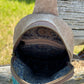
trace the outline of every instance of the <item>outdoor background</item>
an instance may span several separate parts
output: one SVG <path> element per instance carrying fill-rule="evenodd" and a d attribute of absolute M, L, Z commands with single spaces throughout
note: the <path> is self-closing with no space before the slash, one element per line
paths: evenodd
<path fill-rule="evenodd" d="M 13 45 L 13 38 L 14 28 L 18 22 L 19 22 L 21 18 L 25 17 L 27 15 L 31 14 L 33 12 L 34 4 L 35 0 L 0 0 L 0 65 L 10 64 L 11 57 Z"/>
<path fill-rule="evenodd" d="M 14 29 L 16 25 L 23 17 L 25 17 L 26 15 L 32 14 L 34 8 L 34 5 L 35 5 L 35 0 L 0 0 L 0 66 L 3 66 L 3 65 L 10 65 L 11 57 L 12 56 L 12 49 L 13 49 L 13 34 L 14 34 Z M 74 67 L 74 72 L 75 72 L 73 76 L 70 80 L 63 84 L 84 84 L 84 61 L 78 61 L 76 60 L 76 61 L 74 61 L 72 63 Z M 80 51 L 83 50 L 84 47 L 84 45 L 79 45 L 79 46 L 76 46 L 74 47 L 74 52 L 75 54 L 79 53 Z M 0 82 L 2 81 L 3 78 L 3 82 L 5 81 L 5 78 L 2 72 L 4 72 L 4 70 L 2 70 L 2 72 L 0 73 L 0 75 L 2 75 L 2 76 L 0 76 Z M 7 76 L 7 79 L 6 80 L 7 80 L 6 83 L 9 84 L 9 82 L 12 82 L 10 81 L 12 79 L 10 78 L 10 80 L 8 78 L 10 76 L 6 75 Z M 72 0 L 72 1 L 83 1 L 82 6 L 83 6 L 84 2 L 83 0 Z M 71 5 L 69 2 L 66 2 L 66 3 Z M 81 10 L 82 10 L 83 7 L 82 8 L 80 6 Z M 9 74 L 7 70 L 6 73 Z M 7 81 L 9 80 L 9 82 L 7 83 Z M 71 0 L 68 0 L 68 1 L 71 1 Z M 66 7 L 66 5 L 63 6 Z M 77 15 L 78 15 L 78 12 L 77 12 Z M 65 1 L 67 1 L 67 0 L 65 0 Z M 73 7 L 75 7 L 75 5 Z M 11 72 L 10 69 L 9 70 Z M 10 83 L 10 84 L 12 84 L 12 83 Z M 60 0 L 57 0 L 60 1 Z M 64 0 L 61 0 L 64 1 Z M 78 6 L 77 9 L 79 6 Z M 67 13 L 70 14 L 70 13 Z M 4 80 L 3 77 L 4 77 Z M 65 3 L 65 2 L 64 2 Z M 77 2 L 78 3 L 78 2 Z M 73 4 L 72 4 L 73 5 Z M 71 9 L 72 10 L 72 9 Z M 66 15 L 65 15 L 66 16 Z M 7 68 L 8 69 L 8 68 Z M 2 73 L 2 74 L 1 74 Z M 1 78 L 2 78 L 2 79 Z M 5 83 L 4 84 L 5 84 Z"/>
<path fill-rule="evenodd" d="M 13 37 L 14 29 L 16 25 L 20 20 L 22 18 L 26 16 L 27 15 L 32 14 L 34 8 L 35 0 L 0 0 L 0 65 L 6 65 L 10 64 L 11 57 L 12 55 L 13 41 Z M 76 54 L 84 48 L 84 45 L 80 46 L 75 46 L 74 49 L 74 53 Z"/>

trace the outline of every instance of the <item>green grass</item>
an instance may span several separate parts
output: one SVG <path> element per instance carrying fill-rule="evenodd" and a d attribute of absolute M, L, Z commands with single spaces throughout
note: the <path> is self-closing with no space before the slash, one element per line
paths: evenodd
<path fill-rule="evenodd" d="M 0 65 L 10 64 L 11 57 L 13 45 L 13 36 L 14 28 L 18 21 L 25 16 L 31 14 L 33 12 L 34 4 L 35 0 L 0 0 Z M 74 52 L 74 53 L 78 53 L 84 46 L 76 46 Z"/>
<path fill-rule="evenodd" d="M 80 52 L 80 51 L 84 49 L 84 45 L 78 45 L 80 46 L 75 46 L 74 49 L 74 54 L 76 54 Z"/>
<path fill-rule="evenodd" d="M 0 0 L 0 65 L 9 64 L 10 64 L 11 54 L 12 54 L 13 36 L 14 28 L 18 21 L 25 16 L 32 13 L 33 11 L 34 5 L 34 1 L 36 0 Z"/>

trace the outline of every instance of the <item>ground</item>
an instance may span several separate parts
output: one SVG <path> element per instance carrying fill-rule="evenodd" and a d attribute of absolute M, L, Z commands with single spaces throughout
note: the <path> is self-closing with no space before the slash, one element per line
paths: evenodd
<path fill-rule="evenodd" d="M 74 74 L 72 78 L 63 84 L 84 84 L 84 61 L 75 61 L 71 63 L 73 64 L 75 69 L 74 70 L 75 73 Z"/>
<path fill-rule="evenodd" d="M 84 61 L 75 61 L 71 63 L 73 64 L 75 69 L 74 70 L 75 73 L 74 74 L 72 78 L 64 83 L 65 84 L 84 84 Z M 0 84 L 12 84 L 11 74 L 10 70 L 10 66 L 3 66 L 5 67 L 0 67 Z"/>

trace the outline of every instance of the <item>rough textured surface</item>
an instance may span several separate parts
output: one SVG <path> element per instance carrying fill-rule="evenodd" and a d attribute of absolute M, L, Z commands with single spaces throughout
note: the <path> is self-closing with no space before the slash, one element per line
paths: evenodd
<path fill-rule="evenodd" d="M 81 44 L 84 44 L 84 23 L 83 25 L 84 21 L 84 8 L 83 4 L 84 6 L 84 1 L 82 0 L 58 0 L 58 7 L 59 16 L 64 19 L 65 22 L 69 24 L 68 25 L 72 28 L 74 35 L 75 43 L 74 41 L 75 45 Z M 57 0 L 52 0 L 52 3 L 51 0 L 45 0 L 47 1 L 43 0 L 42 3 L 40 0 L 36 0 L 36 5 L 35 6 L 34 13 L 48 13 L 56 15 L 58 15 L 57 10 L 57 3 L 56 5 L 57 1 Z"/>
<path fill-rule="evenodd" d="M 41 0 L 43 1 L 39 0 L 36 0 L 36 4 L 34 9 L 34 13 L 47 13 L 51 14 L 58 15 L 57 8 L 57 0 Z"/>
<path fill-rule="evenodd" d="M 64 83 L 65 84 L 84 84 L 84 61 L 75 61 L 71 63 L 74 65 L 75 69 L 74 68 L 75 73 L 72 78 Z M 12 84 L 11 74 L 10 70 L 10 66 L 3 66 L 5 67 L 0 67 L 0 84 Z M 4 76 L 3 74 L 4 72 Z M 9 73 L 8 74 L 8 72 L 9 72 Z"/>
<path fill-rule="evenodd" d="M 34 84 L 39 84 L 37 83 L 43 84 L 47 82 L 49 82 L 53 80 L 56 80 L 57 78 L 61 78 L 60 77 L 65 75 L 72 69 L 71 66 L 67 66 L 62 69 L 58 72 L 51 76 L 47 76 L 47 77 L 44 75 L 41 76 L 39 72 L 39 74 L 34 74 L 32 70 L 23 63 L 21 63 L 23 62 L 18 59 L 16 59 L 13 64 L 15 71 L 18 75 L 19 77 L 28 82 Z M 26 73 L 25 74 L 25 72 L 26 72 Z M 45 73 L 45 72 L 44 71 L 44 73 Z"/>
<path fill-rule="evenodd" d="M 11 74 L 10 70 L 10 66 L 3 66 L 5 67 L 0 67 L 0 84 L 12 84 Z"/>
<path fill-rule="evenodd" d="M 84 84 L 84 61 L 75 61 L 71 63 L 74 65 L 75 68 L 74 71 L 75 72 L 72 78 L 63 84 Z"/>
<path fill-rule="evenodd" d="M 65 0 L 67 1 L 62 0 L 58 0 L 58 6 L 59 16 L 64 19 L 65 22 L 69 24 L 68 25 L 72 28 L 74 34 L 75 44 L 76 45 L 80 44 L 84 44 L 84 0 Z"/>

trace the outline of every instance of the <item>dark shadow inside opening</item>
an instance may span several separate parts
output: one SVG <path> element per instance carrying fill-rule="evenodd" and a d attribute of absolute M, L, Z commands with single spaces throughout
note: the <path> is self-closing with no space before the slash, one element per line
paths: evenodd
<path fill-rule="evenodd" d="M 33 75 L 43 77 L 50 77 L 62 69 L 66 66 L 67 66 L 68 62 L 70 62 L 69 56 L 63 42 L 57 33 L 52 30 L 48 28 L 42 27 L 35 27 L 37 28 L 33 28 L 25 32 L 22 36 L 22 38 L 19 44 L 15 50 L 15 51 L 17 54 L 16 56 L 28 67 L 31 69 Z M 54 45 L 56 46 L 52 45 L 54 43 L 49 44 L 45 41 L 46 43 L 45 44 L 43 43 L 40 44 L 37 42 L 37 44 L 32 44 L 30 43 L 31 44 L 25 43 L 30 41 L 28 40 L 30 40 L 34 41 L 32 40 L 37 39 L 37 41 L 38 41 L 39 37 L 41 39 L 48 40 L 48 42 L 51 41 L 56 43 L 58 43 Z"/>
<path fill-rule="evenodd" d="M 62 49 L 58 48 L 55 46 L 46 45 L 42 44 L 34 44 L 25 46 L 25 44 L 21 41 L 17 48 L 18 58 L 31 69 L 34 75 L 38 76 L 47 77 L 52 76 L 52 75 L 60 70 L 66 66 L 68 65 L 66 64 L 70 61 L 69 58 L 68 54 L 66 50 L 67 49 Z"/>

